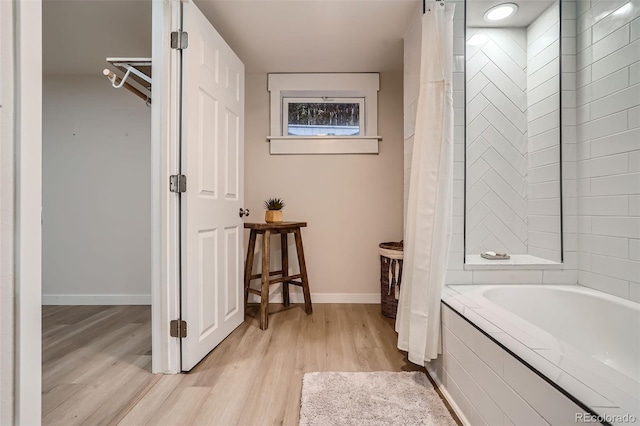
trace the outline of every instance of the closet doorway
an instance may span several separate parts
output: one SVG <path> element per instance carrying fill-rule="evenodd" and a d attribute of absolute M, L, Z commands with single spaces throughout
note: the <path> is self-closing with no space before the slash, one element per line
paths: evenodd
<path fill-rule="evenodd" d="M 122 72 L 105 61 L 107 57 L 151 57 L 152 1 L 74 1 L 44 0 L 43 5 L 43 119 L 42 152 L 43 181 L 42 192 L 42 423 L 74 423 L 95 424 L 107 422 L 154 379 L 151 367 L 151 108 L 144 101 L 123 88 L 116 90 L 102 72 L 106 67 L 123 77 Z"/>
<path fill-rule="evenodd" d="M 242 207 L 244 198 L 244 65 L 194 3 L 108 0 L 87 2 L 49 0 L 43 6 L 43 27 L 43 219 L 43 423 L 94 423 L 115 422 L 138 396 L 161 378 L 151 372 L 175 373 L 190 370 L 244 320 Z M 127 79 L 127 64 L 144 61 L 108 59 L 121 75 L 114 77 L 114 69 L 103 71 L 106 58 L 146 58 L 153 57 L 153 90 L 142 88 L 152 99 L 140 98 L 140 90 L 116 90 L 120 79 Z M 108 28 L 120 28 L 120 37 L 107 38 Z M 154 15 L 153 40 L 151 44 L 151 11 Z M 178 28 L 192 34 L 180 39 Z"/>

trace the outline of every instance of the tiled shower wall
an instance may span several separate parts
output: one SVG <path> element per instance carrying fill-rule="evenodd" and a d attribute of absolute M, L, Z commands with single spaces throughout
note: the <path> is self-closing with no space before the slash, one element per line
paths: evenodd
<path fill-rule="evenodd" d="M 577 11 L 577 162 L 579 277 L 580 284 L 640 303 L 640 0 L 579 0 Z"/>
<path fill-rule="evenodd" d="M 467 46 L 467 108 L 466 112 L 467 134 L 466 164 L 467 222 L 467 254 L 478 254 L 487 250 L 519 254 L 528 254 L 527 199 L 528 188 L 527 175 L 527 56 L 526 31 L 521 28 L 468 28 L 467 40 L 484 36 L 487 41 L 481 44 Z"/>
<path fill-rule="evenodd" d="M 528 147 L 527 151 L 528 209 L 527 221 L 528 227 L 528 253 L 535 256 L 559 262 L 561 258 L 560 217 L 560 119 L 559 110 L 560 106 L 559 45 L 559 2 L 557 1 L 528 26 L 526 35 L 527 43 L 527 114 L 528 126 L 527 137 Z"/>
<path fill-rule="evenodd" d="M 468 28 L 466 36 L 468 41 L 483 35 L 488 40 L 481 44 L 467 45 L 467 109 L 466 113 L 467 133 L 466 168 L 467 254 L 477 254 L 485 250 L 502 251 L 514 254 L 528 254 L 555 261 L 561 261 L 560 220 L 560 136 L 559 109 L 560 105 L 559 82 L 559 25 L 557 1 L 526 28 Z"/>
<path fill-rule="evenodd" d="M 562 127 L 563 175 L 564 270 L 464 270 L 464 170 L 465 146 L 464 107 L 465 107 L 464 54 L 465 42 L 464 1 L 450 1 L 446 3 L 457 5 L 454 20 L 454 71 L 453 80 L 454 114 L 454 215 L 453 232 L 446 280 L 448 284 L 542 283 L 577 283 L 577 246 L 575 158 L 576 150 L 575 138 L 576 133 L 575 92 L 576 46 L 575 31 L 576 4 L 575 0 L 562 0 Z M 421 22 L 421 10 L 417 9 L 415 17 L 405 35 L 404 72 L 404 88 L 405 188 L 404 194 L 405 212 L 407 203 L 415 120 L 419 81 Z"/>

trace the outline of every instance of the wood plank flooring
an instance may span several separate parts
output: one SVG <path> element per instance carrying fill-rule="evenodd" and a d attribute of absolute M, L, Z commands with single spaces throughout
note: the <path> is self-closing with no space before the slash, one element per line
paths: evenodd
<path fill-rule="evenodd" d="M 379 305 L 341 304 L 316 304 L 312 316 L 305 315 L 302 305 L 293 305 L 289 309 L 272 304 L 268 331 L 259 330 L 257 306 L 249 306 L 247 320 L 188 374 L 174 375 L 154 375 L 150 373 L 151 349 L 150 308 L 142 306 L 43 306 L 43 424 L 58 425 L 296 425 L 298 421 L 303 373 L 314 371 L 401 371 L 424 370 L 408 362 L 405 355 L 396 349 L 396 335 L 393 329 L 393 321 L 382 316 Z"/>

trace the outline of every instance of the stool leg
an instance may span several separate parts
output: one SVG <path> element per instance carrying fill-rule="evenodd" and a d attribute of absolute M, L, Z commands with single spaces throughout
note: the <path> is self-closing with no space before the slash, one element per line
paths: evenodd
<path fill-rule="evenodd" d="M 305 260 L 300 228 L 296 228 L 294 232 L 296 247 L 297 254 L 300 268 L 300 272 L 302 276 L 302 285 L 305 303 L 305 312 L 308 314 L 312 314 L 312 306 L 309 287 L 306 265 Z"/>
<path fill-rule="evenodd" d="M 283 273 L 283 277 L 288 276 L 289 265 L 288 258 L 288 233 L 284 232 L 281 235 L 281 265 Z M 282 293 L 283 305 L 286 307 L 290 306 L 290 300 L 289 285 L 288 281 L 282 281 Z"/>
<path fill-rule="evenodd" d="M 250 232 L 250 237 L 248 245 L 245 265 L 244 278 L 244 304 L 245 314 L 246 314 L 248 302 L 248 298 L 249 294 L 248 290 L 250 286 L 251 276 L 253 265 L 255 249 L 256 237 L 256 233 L 253 229 Z"/>
<path fill-rule="evenodd" d="M 263 235 L 262 250 L 262 260 L 261 285 L 260 329 L 265 330 L 268 328 L 269 292 L 269 283 L 270 273 L 269 269 L 270 257 L 270 243 L 271 231 L 266 229 Z"/>

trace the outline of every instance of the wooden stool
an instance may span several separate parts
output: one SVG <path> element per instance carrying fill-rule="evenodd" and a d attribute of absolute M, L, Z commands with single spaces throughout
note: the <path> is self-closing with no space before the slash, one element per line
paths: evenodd
<path fill-rule="evenodd" d="M 245 290 L 244 299 L 246 312 L 249 293 L 261 296 L 260 319 L 260 328 L 265 331 L 268 327 L 269 284 L 282 283 L 282 296 L 284 306 L 289 306 L 289 284 L 300 286 L 303 290 L 306 314 L 312 314 L 312 307 L 300 228 L 308 226 L 306 222 L 279 222 L 277 223 L 245 223 L 243 228 L 250 229 L 250 236 L 245 266 L 244 285 Z M 280 234 L 281 240 L 281 270 L 270 272 L 270 238 L 272 234 Z M 288 249 L 287 238 L 289 233 L 294 233 L 297 255 L 300 268 L 300 274 L 288 275 Z M 257 234 L 263 234 L 262 247 L 262 268 L 259 274 L 251 275 L 253 264 Z M 250 281 L 261 278 L 261 289 L 257 290 L 250 288 Z M 279 275 L 281 277 L 271 279 L 270 277 Z M 300 278 L 302 281 L 293 281 Z"/>

